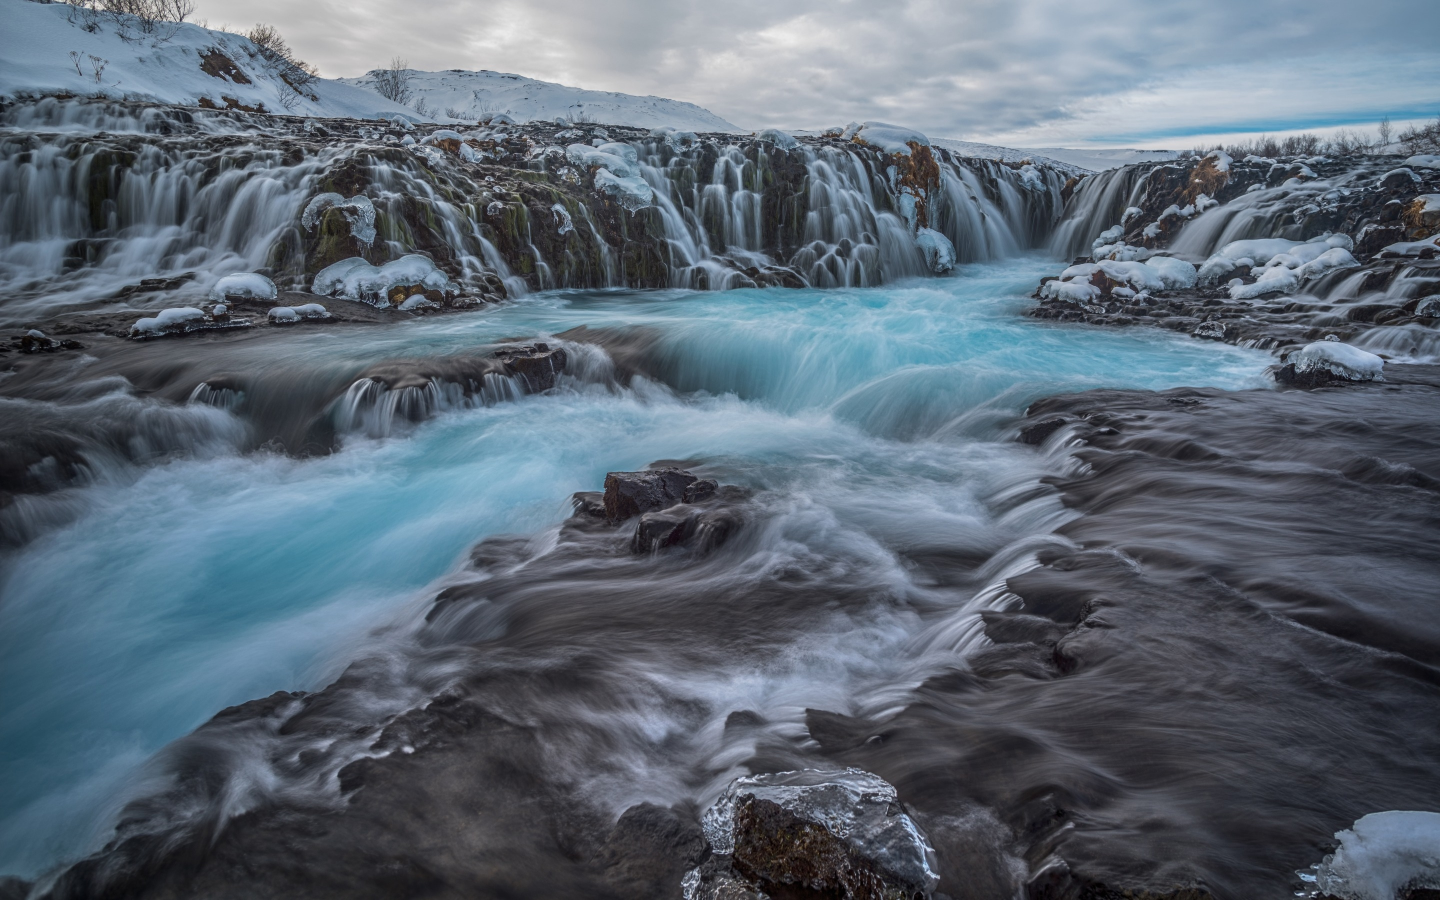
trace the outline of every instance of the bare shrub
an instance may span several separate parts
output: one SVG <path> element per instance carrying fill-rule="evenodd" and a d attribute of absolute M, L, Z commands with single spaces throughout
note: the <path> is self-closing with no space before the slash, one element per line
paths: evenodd
<path fill-rule="evenodd" d="M 263 23 L 259 23 L 245 35 L 258 49 L 261 55 L 279 69 L 278 75 L 285 86 L 279 92 L 279 102 L 289 111 L 295 111 L 302 97 L 316 99 L 311 86 L 318 77 L 318 69 L 297 57 L 274 26 Z"/>
<path fill-rule="evenodd" d="M 408 67 L 408 61 L 397 56 L 392 59 L 388 67 L 375 73 L 375 90 L 383 97 L 396 103 L 405 104 L 412 98 L 411 77 Z"/>
<path fill-rule="evenodd" d="M 1398 141 L 1403 145 L 1407 153 L 1412 155 L 1434 153 L 1440 153 L 1440 116 L 1434 122 L 1407 128 L 1401 131 L 1397 136 Z"/>

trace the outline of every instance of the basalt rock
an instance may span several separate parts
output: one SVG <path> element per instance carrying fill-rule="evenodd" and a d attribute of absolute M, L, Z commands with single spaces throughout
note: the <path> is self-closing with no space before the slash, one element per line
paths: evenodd
<path fill-rule="evenodd" d="M 618 523 L 641 514 L 670 507 L 685 502 L 688 489 L 700 479 L 683 469 L 668 467 L 636 472 L 612 472 L 607 474 L 604 483 L 604 503 L 607 519 L 612 523 Z"/>
<path fill-rule="evenodd" d="M 805 770 L 745 777 L 733 783 L 703 817 L 705 835 L 714 856 L 686 877 L 687 896 L 717 898 L 743 890 L 778 898 L 832 898 L 838 900 L 907 900 L 929 897 L 937 884 L 934 849 L 900 803 L 893 787 L 873 774 L 856 769 L 840 771 Z"/>

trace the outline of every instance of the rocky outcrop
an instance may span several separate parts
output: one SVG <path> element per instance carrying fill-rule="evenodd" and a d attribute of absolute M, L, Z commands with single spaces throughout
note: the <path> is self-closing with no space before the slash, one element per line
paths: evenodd
<path fill-rule="evenodd" d="M 705 835 L 715 856 L 685 877 L 686 900 L 718 900 L 745 895 L 850 900 L 916 900 L 930 896 L 939 880 L 935 872 L 935 853 L 920 830 L 901 805 L 893 787 L 872 773 L 851 769 L 840 771 L 805 770 L 744 777 L 731 784 L 704 816 Z"/>

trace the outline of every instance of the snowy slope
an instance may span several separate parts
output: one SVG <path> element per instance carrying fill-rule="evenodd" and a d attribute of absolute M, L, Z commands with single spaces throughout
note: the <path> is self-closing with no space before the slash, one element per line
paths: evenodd
<path fill-rule="evenodd" d="M 438 121 L 476 121 L 483 115 L 506 114 L 519 123 L 537 120 L 550 121 L 558 119 L 649 128 L 668 126 L 681 130 L 699 132 L 740 132 L 738 127 L 696 104 L 651 96 L 641 96 L 583 89 L 547 82 L 518 75 L 486 71 L 450 70 L 435 72 L 410 71 L 411 104 L 422 101 Z M 373 71 L 362 77 L 338 80 L 345 85 L 371 90 L 377 73 Z"/>
<path fill-rule="evenodd" d="M 1116 168 L 1133 163 L 1172 160 L 1179 156 L 1178 151 L 1160 150 L 1115 149 L 1093 149 L 1040 148 L 1023 151 L 1054 159 L 1096 172 Z"/>
<path fill-rule="evenodd" d="M 950 139 L 936 138 L 931 140 L 933 145 L 944 148 L 962 157 L 967 157 L 999 160 L 1012 163 L 1030 160 L 1039 163 L 1048 163 L 1058 170 L 1081 176 L 1091 171 L 1088 167 L 1063 159 L 1049 155 L 1049 151 L 1040 151 L 1018 148 L 1011 148 L 988 144 Z"/>
<path fill-rule="evenodd" d="M 298 97 L 280 80 L 278 67 L 266 59 L 249 40 L 241 36 L 188 24 L 160 24 L 152 34 L 142 33 L 135 18 L 88 14 L 67 5 L 26 0 L 0 0 L 0 98 L 65 92 L 196 107 L 203 99 L 222 108 L 234 103 L 282 114 L 373 118 L 401 114 L 419 120 L 414 111 L 392 103 L 367 90 L 320 78 L 308 88 L 315 98 Z M 209 74 L 201 68 L 202 55 L 217 49 L 241 74 L 234 79 Z M 288 110 L 281 100 L 288 95 L 298 101 Z"/>

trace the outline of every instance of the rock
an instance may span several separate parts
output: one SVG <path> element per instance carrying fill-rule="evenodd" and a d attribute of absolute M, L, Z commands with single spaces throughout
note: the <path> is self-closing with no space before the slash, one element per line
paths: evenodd
<path fill-rule="evenodd" d="M 1226 336 L 1226 329 L 1223 323 L 1216 321 L 1206 321 L 1197 325 L 1191 333 L 1194 337 L 1215 340 L 1224 340 Z"/>
<path fill-rule="evenodd" d="M 637 472 L 607 472 L 604 484 L 604 503 L 607 520 L 616 523 L 650 511 L 668 508 L 684 501 L 686 490 L 698 480 L 695 476 L 679 468 L 669 467 Z"/>
<path fill-rule="evenodd" d="M 1066 420 L 1059 418 L 1051 418 L 1026 427 L 1021 432 L 1019 438 L 1022 443 L 1037 445 L 1041 444 L 1055 432 L 1066 424 Z"/>
<path fill-rule="evenodd" d="M 1379 179 L 1378 186 L 1383 190 L 1402 190 L 1411 187 L 1421 179 L 1410 169 L 1402 167 L 1387 172 Z"/>
<path fill-rule="evenodd" d="M 606 878 L 623 896 L 631 898 L 670 898 L 687 869 L 696 865 L 705 855 L 707 848 L 703 832 L 695 816 L 647 803 L 630 807 L 624 812 L 609 834 L 600 861 L 605 870 Z"/>
<path fill-rule="evenodd" d="M 709 509 L 684 503 L 666 509 L 648 512 L 642 515 L 632 542 L 632 551 L 638 554 L 654 552 L 667 547 L 682 545 L 692 546 L 701 551 L 713 549 L 723 543 L 739 528 L 741 522 L 738 516 L 727 508 Z"/>
<path fill-rule="evenodd" d="M 852 768 L 841 771 L 806 770 L 742 777 L 731 784 L 701 820 L 714 858 L 686 876 L 686 894 L 692 897 L 719 897 L 718 890 L 734 890 L 733 881 L 755 893 L 779 897 L 830 897 L 848 900 L 892 900 L 929 896 L 938 883 L 934 850 L 913 820 L 905 813 L 892 786 L 871 773 Z"/>
<path fill-rule="evenodd" d="M 33 884 L 12 876 L 2 876 L 0 880 L 0 900 L 24 900 L 29 894 Z"/>
<path fill-rule="evenodd" d="M 503 348 L 495 354 L 504 364 L 508 374 L 522 378 L 531 392 L 540 392 L 554 388 L 558 375 L 565 370 L 568 359 L 566 352 L 562 347 L 551 348 L 547 343 L 537 343 L 532 346 L 517 348 Z"/>

